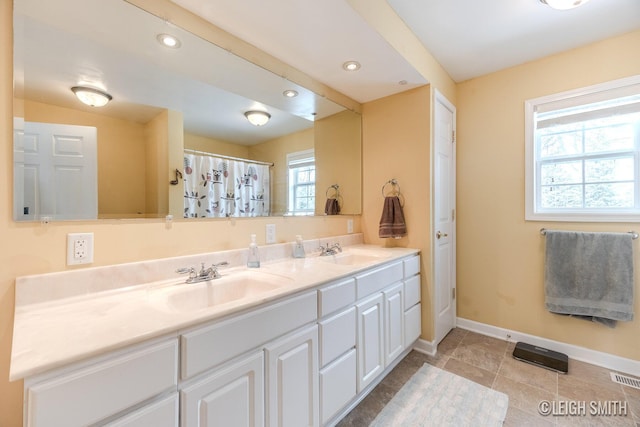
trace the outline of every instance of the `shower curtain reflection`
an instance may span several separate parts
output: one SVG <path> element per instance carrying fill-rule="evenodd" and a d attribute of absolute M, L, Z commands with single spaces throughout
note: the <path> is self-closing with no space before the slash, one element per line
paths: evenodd
<path fill-rule="evenodd" d="M 184 152 L 184 218 L 242 217 L 268 216 L 270 211 L 270 165 L 257 163 L 248 160 L 232 159 L 203 154 L 191 154 Z"/>

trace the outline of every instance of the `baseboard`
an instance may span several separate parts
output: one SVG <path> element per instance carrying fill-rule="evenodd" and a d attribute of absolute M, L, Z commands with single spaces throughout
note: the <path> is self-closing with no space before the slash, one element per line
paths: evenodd
<path fill-rule="evenodd" d="M 414 343 L 413 350 L 426 354 L 430 356 L 436 356 L 437 347 L 433 341 L 428 341 L 421 339 L 419 339 Z"/>
<path fill-rule="evenodd" d="M 456 326 L 463 329 L 500 339 L 515 342 L 521 341 L 541 347 L 567 354 L 570 358 L 606 368 L 622 373 L 625 373 L 636 376 L 640 376 L 640 361 L 633 360 L 610 354 L 578 346 L 523 333 L 494 326 L 458 317 L 456 320 Z"/>

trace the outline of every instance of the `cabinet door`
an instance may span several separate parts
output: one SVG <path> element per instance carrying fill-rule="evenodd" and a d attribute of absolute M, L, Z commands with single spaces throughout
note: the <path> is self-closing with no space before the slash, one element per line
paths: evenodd
<path fill-rule="evenodd" d="M 266 346 L 267 370 L 267 417 L 269 426 L 285 426 L 298 427 L 319 425 L 318 348 L 318 329 L 317 324 L 296 332 Z"/>
<path fill-rule="evenodd" d="M 350 401 L 356 396 L 356 353 L 355 348 L 351 350 L 335 360 L 320 371 L 320 407 L 321 419 L 323 426 L 335 415 Z"/>
<path fill-rule="evenodd" d="M 357 349 L 358 357 L 358 394 L 379 375 L 384 369 L 384 351 L 383 347 L 384 337 L 383 308 L 383 294 L 379 293 L 357 305 L 358 329 L 358 345 Z"/>
<path fill-rule="evenodd" d="M 384 296 L 385 340 L 384 339 L 385 356 L 385 367 L 387 366 L 402 353 L 405 347 L 404 342 L 404 284 L 401 282 L 396 285 L 388 289 L 383 292 Z"/>
<path fill-rule="evenodd" d="M 216 426 L 225 427 L 264 426 L 264 362 L 263 351 L 259 352 L 221 369 L 189 386 L 181 390 L 181 426 L 186 427 L 211 427 Z"/>

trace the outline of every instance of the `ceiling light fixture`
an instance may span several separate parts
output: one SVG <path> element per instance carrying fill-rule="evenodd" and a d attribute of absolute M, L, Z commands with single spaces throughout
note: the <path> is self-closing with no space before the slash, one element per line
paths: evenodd
<path fill-rule="evenodd" d="M 160 44 L 161 43 L 164 46 L 169 48 L 173 48 L 175 49 L 180 48 L 181 44 L 180 40 L 174 36 L 168 34 L 162 33 L 163 34 L 158 34 L 156 38 Z"/>
<path fill-rule="evenodd" d="M 105 105 L 114 98 L 107 93 L 94 88 L 88 87 L 75 86 L 71 88 L 71 89 L 79 100 L 85 104 L 94 107 L 101 107 Z"/>
<path fill-rule="evenodd" d="M 590 0 L 540 0 L 541 3 L 545 4 L 554 9 L 559 10 L 566 10 L 574 8 L 584 4 Z"/>
<path fill-rule="evenodd" d="M 269 113 L 262 111 L 255 110 L 251 110 L 244 113 L 245 116 L 249 122 L 255 126 L 263 126 L 268 122 L 271 117 Z"/>
<path fill-rule="evenodd" d="M 290 89 L 283 91 L 283 96 L 290 98 L 292 98 L 298 96 L 298 92 L 294 90 Z"/>
<path fill-rule="evenodd" d="M 344 63 L 343 64 L 343 69 L 345 69 L 347 71 L 356 71 L 360 69 L 361 68 L 361 64 L 359 62 L 355 61 L 348 61 Z"/>

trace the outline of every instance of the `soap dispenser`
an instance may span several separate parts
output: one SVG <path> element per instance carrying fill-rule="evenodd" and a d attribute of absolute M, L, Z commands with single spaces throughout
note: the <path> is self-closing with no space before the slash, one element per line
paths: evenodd
<path fill-rule="evenodd" d="M 300 235 L 296 235 L 296 241 L 294 245 L 293 252 L 293 257 L 296 258 L 305 258 L 305 252 L 303 244 L 302 236 Z"/>
<path fill-rule="evenodd" d="M 260 263 L 258 247 L 256 241 L 256 234 L 251 234 L 251 241 L 249 247 L 248 259 L 247 263 L 247 267 L 252 268 L 260 268 Z"/>

